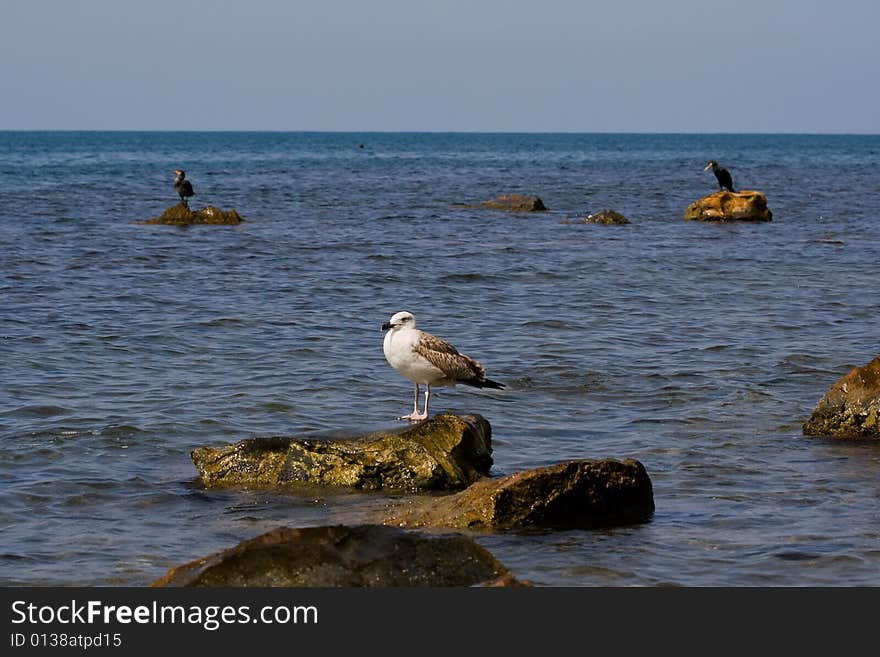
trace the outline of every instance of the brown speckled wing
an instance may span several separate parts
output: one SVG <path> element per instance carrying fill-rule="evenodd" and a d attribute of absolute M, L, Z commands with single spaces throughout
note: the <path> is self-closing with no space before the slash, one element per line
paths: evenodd
<path fill-rule="evenodd" d="M 467 382 L 475 379 L 479 380 L 485 378 L 485 370 L 481 365 L 471 358 L 458 352 L 454 346 L 430 334 L 422 332 L 419 341 L 414 347 L 414 351 L 425 358 L 432 364 L 443 372 L 450 379 L 463 382 Z"/>

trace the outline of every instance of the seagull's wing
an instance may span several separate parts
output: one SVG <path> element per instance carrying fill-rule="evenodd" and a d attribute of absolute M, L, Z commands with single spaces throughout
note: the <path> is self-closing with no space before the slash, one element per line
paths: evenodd
<path fill-rule="evenodd" d="M 464 354 L 460 354 L 454 346 L 426 332 L 421 332 L 419 340 L 413 347 L 413 351 L 423 357 L 435 367 L 442 371 L 446 377 L 455 381 L 465 383 L 475 380 L 485 380 L 485 370 L 479 363 Z"/>

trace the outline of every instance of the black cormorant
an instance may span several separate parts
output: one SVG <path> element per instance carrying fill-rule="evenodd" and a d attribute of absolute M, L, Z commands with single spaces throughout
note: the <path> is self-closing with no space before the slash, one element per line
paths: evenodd
<path fill-rule="evenodd" d="M 193 196 L 194 193 L 192 185 L 189 180 L 185 180 L 185 172 L 182 170 L 174 170 L 176 177 L 174 182 L 174 186 L 178 193 L 183 204 L 188 205 L 188 197 Z"/>
<path fill-rule="evenodd" d="M 721 190 L 726 189 L 731 192 L 735 191 L 733 187 L 731 175 L 725 168 L 720 167 L 716 161 L 712 160 L 707 163 L 707 164 L 703 171 L 705 171 L 711 168 L 718 181 Z"/>

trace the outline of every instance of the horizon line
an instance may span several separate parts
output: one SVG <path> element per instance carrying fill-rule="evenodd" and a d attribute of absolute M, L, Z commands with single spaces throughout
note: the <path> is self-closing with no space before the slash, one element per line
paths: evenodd
<path fill-rule="evenodd" d="M 75 133 L 237 133 L 264 134 L 400 134 L 511 135 L 521 134 L 540 135 L 657 135 L 680 136 L 751 136 L 772 135 L 795 136 L 880 136 L 880 132 L 826 132 L 792 131 L 781 132 L 767 131 L 655 131 L 637 130 L 551 131 L 529 130 L 378 130 L 372 129 L 366 130 L 346 129 L 342 130 L 316 129 L 238 129 L 230 128 L 214 129 L 100 128 L 0 128 L 0 132 L 17 133 L 40 132 Z"/>

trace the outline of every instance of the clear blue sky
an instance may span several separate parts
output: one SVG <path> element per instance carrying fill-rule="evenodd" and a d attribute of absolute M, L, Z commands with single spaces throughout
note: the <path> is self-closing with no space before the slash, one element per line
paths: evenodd
<path fill-rule="evenodd" d="M 243 0 L 237 1 L 157 0 L 0 0 L 0 129 L 158 129 L 248 130 L 646 132 L 880 132 L 880 0 L 475 0 Z"/>

